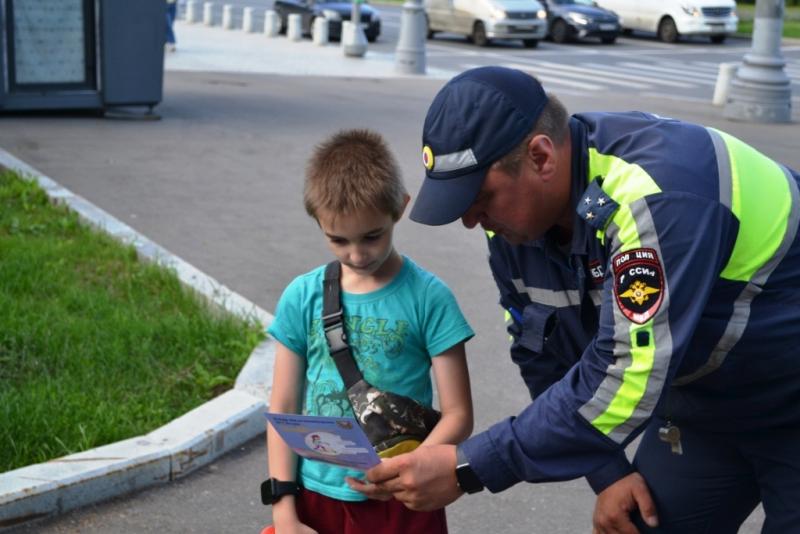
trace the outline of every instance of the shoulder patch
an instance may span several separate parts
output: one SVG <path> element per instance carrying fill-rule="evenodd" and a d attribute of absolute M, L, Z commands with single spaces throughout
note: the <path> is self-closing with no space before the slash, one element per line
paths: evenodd
<path fill-rule="evenodd" d="M 655 250 L 650 248 L 637 248 L 618 254 L 612 258 L 611 264 L 614 272 L 614 294 L 618 305 L 623 314 L 634 323 L 641 324 L 646 322 L 656 314 L 663 300 L 664 279 L 662 266 Z"/>
<path fill-rule="evenodd" d="M 606 227 L 608 220 L 612 217 L 619 207 L 619 204 L 610 197 L 601 187 L 601 179 L 598 177 L 592 181 L 584 192 L 578 203 L 576 210 L 582 220 L 592 227 L 598 230 L 602 230 Z"/>

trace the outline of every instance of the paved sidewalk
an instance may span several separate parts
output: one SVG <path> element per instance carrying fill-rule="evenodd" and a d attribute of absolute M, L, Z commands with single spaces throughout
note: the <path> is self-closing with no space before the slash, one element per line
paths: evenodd
<path fill-rule="evenodd" d="M 268 37 L 262 33 L 246 33 L 239 29 L 225 30 L 220 27 L 208 27 L 201 24 L 190 24 L 178 21 L 176 25 L 176 31 L 180 38 L 177 51 L 165 55 L 165 69 L 173 71 L 190 71 L 323 76 L 367 77 L 372 78 L 413 78 L 422 76 L 402 74 L 395 72 L 395 54 L 368 49 L 363 58 L 346 57 L 338 42 L 331 42 L 324 46 L 315 45 L 309 38 L 294 43 L 284 36 Z M 424 77 L 439 79 L 449 79 L 458 72 L 428 67 Z"/>

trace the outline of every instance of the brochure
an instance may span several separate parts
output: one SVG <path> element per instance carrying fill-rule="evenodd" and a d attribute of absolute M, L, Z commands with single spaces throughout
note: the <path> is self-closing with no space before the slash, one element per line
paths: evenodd
<path fill-rule="evenodd" d="M 308 458 L 364 471 L 380 463 L 380 459 L 357 421 L 352 418 L 313 416 L 294 414 L 265 413 L 266 417 L 280 436 L 296 454 Z"/>

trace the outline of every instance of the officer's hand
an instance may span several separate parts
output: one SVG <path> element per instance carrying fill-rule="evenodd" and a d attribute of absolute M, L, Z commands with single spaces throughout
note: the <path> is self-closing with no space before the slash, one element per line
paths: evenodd
<path fill-rule="evenodd" d="M 392 493 L 383 489 L 378 485 L 351 477 L 345 477 L 345 480 L 350 487 L 350 488 L 360 492 L 367 496 L 368 498 L 383 501 L 391 500 L 393 497 Z"/>
<path fill-rule="evenodd" d="M 376 486 L 375 494 L 385 491 L 390 493 L 412 510 L 427 511 L 439 509 L 455 501 L 463 493 L 458 487 L 455 475 L 456 461 L 456 447 L 452 445 L 419 446 L 415 451 L 384 460 L 381 464 L 367 471 L 367 479 Z M 369 497 L 371 493 L 351 484 L 354 489 L 364 492 Z"/>
<path fill-rule="evenodd" d="M 643 477 L 638 473 L 632 473 L 616 482 L 601 492 L 597 498 L 593 519 L 594 534 L 638 534 L 638 530 L 631 520 L 631 513 L 638 509 L 646 524 L 651 527 L 658 527 L 658 520 L 655 505 Z"/>

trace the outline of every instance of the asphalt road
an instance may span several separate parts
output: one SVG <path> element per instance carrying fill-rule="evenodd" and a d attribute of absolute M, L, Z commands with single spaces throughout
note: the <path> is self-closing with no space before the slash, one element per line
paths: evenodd
<path fill-rule="evenodd" d="M 301 207 L 300 193 L 305 160 L 313 144 L 340 127 L 372 127 L 387 137 L 397 155 L 412 195 L 420 185 L 419 138 L 423 114 L 442 81 L 421 79 L 367 80 L 257 75 L 167 73 L 160 122 L 124 122 L 72 114 L 9 115 L 0 117 L 0 145 L 269 311 L 274 309 L 283 287 L 297 274 L 328 260 L 322 238 Z M 269 520 L 269 511 L 258 503 L 257 486 L 266 475 L 265 447 L 257 440 L 181 481 L 20 529 L 21 533 L 74 533 L 187 532 L 206 533 L 255 532 Z M 507 354 L 507 340 L 486 260 L 482 234 L 452 225 L 433 229 L 405 221 L 397 228 L 397 247 L 437 273 L 452 287 L 477 335 L 467 347 L 474 388 L 477 431 L 520 410 L 527 402 L 526 392 Z M 593 496 L 584 480 L 565 483 L 517 486 L 499 495 L 482 494 L 462 498 L 448 510 L 452 532 L 565 533 L 589 532 Z M 791 166 L 800 167 L 796 125 L 767 125 L 727 122 L 708 104 L 615 95 L 599 98 L 565 94 L 563 99 L 571 111 L 637 108 L 696 121 L 727 130 Z M 741 531 L 748 534 L 760 531 L 758 513 Z"/>

